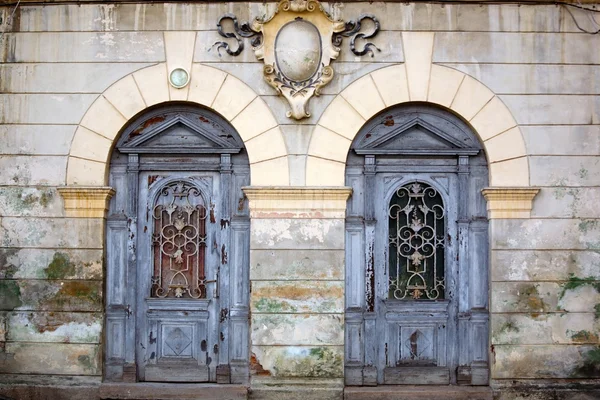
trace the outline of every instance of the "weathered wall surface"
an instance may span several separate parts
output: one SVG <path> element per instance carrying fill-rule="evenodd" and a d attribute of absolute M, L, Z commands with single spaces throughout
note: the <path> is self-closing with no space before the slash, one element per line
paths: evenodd
<path fill-rule="evenodd" d="M 245 191 L 250 200 L 251 214 L 251 232 L 250 251 L 252 368 L 257 377 L 293 378 L 302 377 L 334 379 L 343 377 L 344 341 L 344 229 L 345 203 L 350 191 L 344 188 L 326 190 L 296 189 L 291 192 L 280 189 L 251 189 Z"/>
<path fill-rule="evenodd" d="M 219 56 L 211 45 L 221 39 L 214 26 L 221 15 L 232 11 L 242 22 L 273 10 L 273 4 L 247 3 L 187 4 L 22 5 L 10 25 L 6 23 L 13 8 L 1 8 L 4 34 L 0 43 L 0 305 L 0 372 L 10 374 L 101 375 L 103 220 L 96 218 L 67 218 L 57 188 L 66 184 L 68 154 L 81 166 L 71 171 L 84 181 L 88 173 L 102 176 L 111 140 L 130 115 L 120 115 L 136 100 L 116 94 L 112 110 L 118 117 L 112 132 L 101 132 L 88 141 L 71 143 L 82 118 L 92 103 L 116 81 L 143 68 L 168 61 L 165 31 L 194 31 L 192 49 L 181 57 L 225 71 L 248 85 L 269 108 L 284 139 L 285 155 L 268 156 L 270 136 L 261 134 L 248 141 L 247 148 L 254 148 L 252 183 L 300 186 L 334 175 L 343 177 L 344 164 L 333 149 L 349 145 L 351 138 L 330 134 L 331 142 L 313 134 L 327 106 L 351 83 L 376 70 L 407 61 L 402 31 L 435 32 L 428 62 L 458 70 L 487 86 L 510 111 L 524 138 L 526 157 L 511 158 L 514 142 L 509 137 L 487 143 L 487 149 L 504 155 L 491 170 L 510 182 L 526 176 L 521 185 L 541 187 L 529 219 L 495 219 L 491 225 L 491 376 L 496 380 L 597 377 L 600 373 L 600 211 L 600 52 L 600 37 L 583 33 L 575 24 L 592 31 L 598 28 L 584 11 L 553 6 L 404 4 L 396 3 L 340 3 L 326 5 L 333 15 L 349 21 L 366 12 L 378 16 L 382 30 L 374 41 L 381 50 L 372 57 L 355 57 L 344 42 L 339 58 L 331 63 L 336 73 L 331 83 L 310 104 L 311 117 L 296 123 L 285 116 L 287 104 L 262 80 L 262 66 L 248 47 L 239 57 Z M 343 219 L 276 215 L 256 215 L 252 223 L 251 267 L 252 347 L 256 359 L 255 372 L 287 376 L 340 377 L 343 342 Z M 429 86 L 446 90 L 444 83 L 426 76 Z M 356 109 L 344 117 L 348 121 L 365 119 Z M 318 164 L 317 175 L 307 174 L 307 161 Z M 288 363 L 288 354 L 303 354 L 298 363 Z M 481 100 L 487 93 L 474 92 L 472 97 Z M 469 120 L 484 106 L 463 117 Z M 324 369 L 314 369 L 325 358 Z"/>

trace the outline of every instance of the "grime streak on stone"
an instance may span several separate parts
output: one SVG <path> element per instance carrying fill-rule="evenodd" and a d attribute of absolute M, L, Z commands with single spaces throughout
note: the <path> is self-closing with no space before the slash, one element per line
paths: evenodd
<path fill-rule="evenodd" d="M 0 310 L 7 310 L 9 311 L 21 306 L 23 304 L 21 300 L 21 292 L 20 287 L 17 281 L 11 280 L 0 281 Z"/>

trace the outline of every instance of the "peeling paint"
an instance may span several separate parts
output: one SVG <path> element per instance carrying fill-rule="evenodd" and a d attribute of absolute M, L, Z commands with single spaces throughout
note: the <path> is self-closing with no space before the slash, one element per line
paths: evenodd
<path fill-rule="evenodd" d="M 48 279 L 63 279 L 67 277 L 75 275 L 75 265 L 71 263 L 67 254 L 59 252 L 56 252 L 53 257 L 52 261 L 45 270 Z"/>
<path fill-rule="evenodd" d="M 60 342 L 65 343 L 99 343 L 102 329 L 102 316 L 99 314 L 75 313 L 65 312 L 20 312 L 11 314 L 9 319 L 10 333 L 11 340 L 26 341 Z"/>
<path fill-rule="evenodd" d="M 222 265 L 226 265 L 228 262 L 228 253 L 227 255 L 225 244 L 223 244 L 221 250 L 221 263 Z"/>
<path fill-rule="evenodd" d="M 250 368 L 251 372 L 253 375 L 264 376 L 269 376 L 271 375 L 270 371 L 264 369 L 257 358 L 255 353 L 251 353 L 250 362 Z"/>
<path fill-rule="evenodd" d="M 368 252 L 367 256 L 366 279 L 366 292 L 365 297 L 368 312 L 373 312 L 375 307 L 374 302 L 375 279 L 374 268 L 374 256 L 373 243 L 369 242 Z"/>

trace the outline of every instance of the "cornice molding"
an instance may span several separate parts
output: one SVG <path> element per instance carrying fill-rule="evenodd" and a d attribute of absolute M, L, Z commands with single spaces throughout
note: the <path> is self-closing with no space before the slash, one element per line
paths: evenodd
<path fill-rule="evenodd" d="M 252 186 L 241 188 L 250 202 L 250 213 L 252 218 L 270 219 L 289 218 L 345 218 L 346 202 L 352 192 L 352 187 L 302 187 Z"/>
<path fill-rule="evenodd" d="M 488 219 L 526 219 L 530 218 L 533 204 L 533 200 L 540 190 L 539 188 L 529 187 L 491 187 L 485 188 L 481 191 L 487 201 Z"/>
<path fill-rule="evenodd" d="M 84 218 L 104 218 L 108 207 L 108 203 L 111 197 L 115 194 L 115 190 L 110 187 L 95 187 L 73 186 L 66 186 L 57 188 L 58 191 L 63 198 L 64 202 L 65 213 L 67 217 Z"/>

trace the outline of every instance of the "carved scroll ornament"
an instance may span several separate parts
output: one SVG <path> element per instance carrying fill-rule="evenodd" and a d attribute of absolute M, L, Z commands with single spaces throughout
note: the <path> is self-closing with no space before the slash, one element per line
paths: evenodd
<path fill-rule="evenodd" d="M 236 38 L 238 47 L 233 51 L 226 42 L 216 42 L 217 52 L 223 49 L 231 56 L 238 56 L 244 48 L 243 38 L 254 38 L 251 43 L 258 59 L 264 61 L 263 73 L 265 81 L 287 100 L 290 106 L 287 116 L 299 120 L 310 116 L 306 105 L 311 97 L 320 95 L 320 89 L 332 80 L 334 71 L 329 62 L 338 57 L 343 37 L 351 37 L 350 48 L 355 55 L 361 56 L 369 53 L 373 56 L 373 49 L 380 51 L 373 43 L 366 43 L 362 50 L 356 50 L 355 39 L 366 39 L 375 36 L 379 29 L 379 23 L 373 15 L 362 15 L 355 21 L 346 22 L 339 20 L 335 20 L 324 10 L 319 2 L 314 0 L 281 0 L 272 16 L 261 19 L 257 17 L 251 25 L 247 23 L 239 24 L 235 16 L 231 14 L 226 14 L 220 18 L 217 25 L 219 34 L 226 38 Z M 369 34 L 361 33 L 361 22 L 366 19 L 372 20 L 375 29 Z M 235 32 L 224 32 L 223 27 L 224 20 L 231 20 Z"/>

